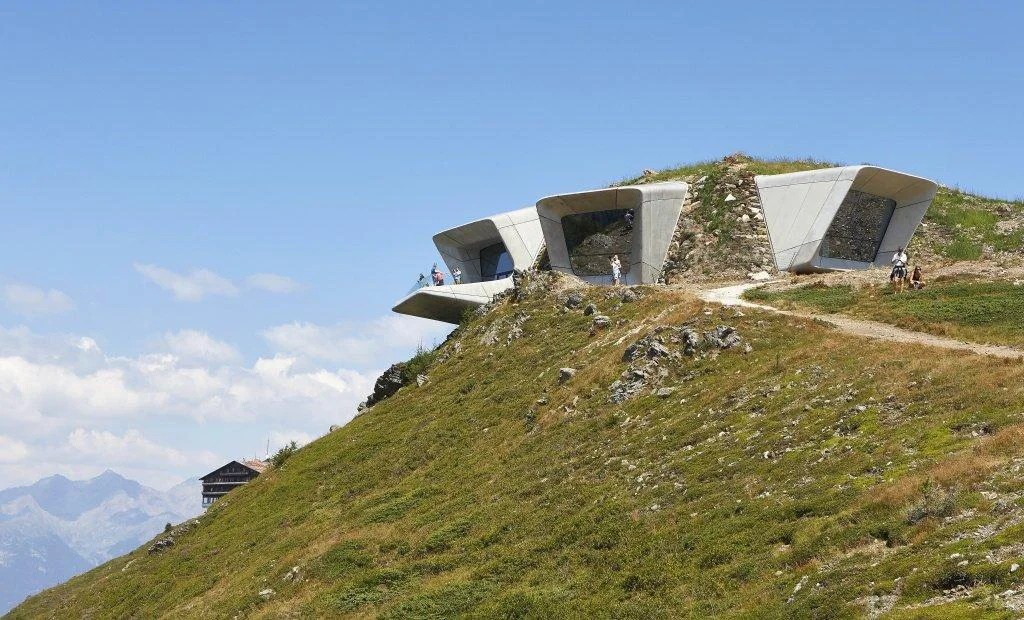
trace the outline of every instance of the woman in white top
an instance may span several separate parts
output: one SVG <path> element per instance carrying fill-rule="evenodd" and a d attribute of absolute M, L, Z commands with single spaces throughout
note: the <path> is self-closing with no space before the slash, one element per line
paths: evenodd
<path fill-rule="evenodd" d="M 619 259 L 617 255 L 613 255 L 610 261 L 612 272 L 613 285 L 619 285 L 621 276 L 621 264 Z"/>

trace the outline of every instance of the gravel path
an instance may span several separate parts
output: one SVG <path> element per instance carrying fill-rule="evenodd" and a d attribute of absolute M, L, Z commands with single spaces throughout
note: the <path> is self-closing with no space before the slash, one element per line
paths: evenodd
<path fill-rule="evenodd" d="M 747 290 L 764 285 L 764 281 L 734 285 L 720 288 L 695 290 L 696 294 L 704 301 L 719 303 L 723 305 L 755 308 L 787 316 L 826 322 L 845 332 L 860 336 L 894 342 L 918 344 L 947 349 L 964 351 L 976 354 L 1013 359 L 1024 359 L 1024 351 L 1006 346 L 990 345 L 961 341 L 925 333 L 907 330 L 883 323 L 834 314 L 821 314 L 809 312 L 785 310 L 755 303 L 742 299 L 742 294 Z"/>

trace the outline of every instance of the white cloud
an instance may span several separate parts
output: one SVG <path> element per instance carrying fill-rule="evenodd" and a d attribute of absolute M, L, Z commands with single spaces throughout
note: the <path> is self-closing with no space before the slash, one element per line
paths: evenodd
<path fill-rule="evenodd" d="M 163 289 L 171 291 L 176 300 L 195 302 L 211 295 L 235 296 L 238 292 L 238 288 L 230 281 L 207 269 L 196 269 L 191 271 L 186 275 L 179 274 L 165 268 L 156 265 L 135 263 L 134 268 L 140 273 Z"/>
<path fill-rule="evenodd" d="M 0 479 L 3 485 L 31 481 L 58 472 L 81 477 L 96 475 L 111 466 L 136 479 L 162 485 L 213 468 L 224 455 L 252 454 L 252 448 L 263 449 L 269 437 L 272 452 L 291 439 L 303 444 L 325 432 L 331 424 L 345 424 L 355 415 L 357 404 L 371 392 L 380 367 L 407 356 L 418 342 L 430 343 L 448 327 L 394 316 L 359 325 L 324 327 L 300 322 L 267 331 L 273 352 L 246 364 L 235 348 L 199 330 L 184 330 L 156 336 L 154 352 L 130 356 L 106 353 L 97 338 L 73 334 L 38 334 L 25 327 L 0 328 Z M 353 362 L 325 367 L 325 360 Z"/>
<path fill-rule="evenodd" d="M 407 351 L 421 344 L 428 347 L 451 330 L 451 326 L 413 317 L 395 315 L 381 317 L 364 326 L 340 325 L 327 326 L 304 322 L 295 322 L 272 327 L 260 332 L 264 339 L 277 350 L 322 361 L 359 365 L 371 364 L 382 365 L 399 349 Z"/>
<path fill-rule="evenodd" d="M 21 461 L 29 455 L 30 451 L 28 447 L 23 443 L 7 436 L 0 435 L 0 463 L 13 463 Z"/>
<path fill-rule="evenodd" d="M 251 275 L 246 278 L 246 284 L 249 288 L 258 289 L 273 293 L 285 294 L 299 291 L 304 288 L 302 284 L 286 276 L 270 273 L 260 273 Z"/>
<path fill-rule="evenodd" d="M 185 360 L 203 361 L 223 364 L 226 363 L 239 362 L 242 357 L 238 350 L 229 344 L 210 337 L 207 333 L 185 328 L 175 333 L 167 333 L 162 336 L 160 343 L 176 356 Z"/>
<path fill-rule="evenodd" d="M 353 416 L 357 404 L 371 392 L 376 373 L 343 369 L 327 370 L 295 356 L 279 355 L 257 359 L 251 366 L 241 365 L 235 350 L 201 332 L 172 334 L 167 340 L 175 351 L 128 357 L 108 357 L 92 339 L 67 337 L 61 341 L 51 341 L 22 330 L 6 331 L 0 328 L 0 430 L 5 422 L 21 426 L 23 435 L 52 432 L 57 428 L 80 424 L 80 420 L 133 419 L 161 414 L 203 420 L 240 420 L 289 421 L 299 414 L 307 423 L 319 425 L 344 422 Z M 3 349 L 8 340 L 15 345 L 9 355 Z M 196 365 L 195 358 L 205 356 L 208 365 Z M 193 361 L 179 357 L 183 353 L 191 354 Z"/>
<path fill-rule="evenodd" d="M 55 289 L 46 290 L 28 285 L 20 284 L 6 284 L 2 290 L 3 300 L 8 309 L 16 313 L 26 316 L 61 314 L 69 312 L 75 308 L 74 302 L 64 293 Z"/>
<path fill-rule="evenodd" d="M 102 457 L 107 463 L 124 463 L 157 462 L 172 466 L 183 465 L 193 461 L 194 455 L 188 455 L 176 449 L 158 444 L 144 437 L 138 430 L 130 429 L 120 436 L 108 431 L 88 430 L 76 427 L 68 436 L 65 448 L 77 457 L 91 460 L 96 457 Z"/>
<path fill-rule="evenodd" d="M 271 454 L 282 447 L 288 445 L 291 441 L 295 441 L 298 446 L 303 446 L 309 443 L 315 439 L 311 434 L 301 431 L 292 429 L 290 430 L 277 430 L 270 433 L 269 438 L 269 442 Z"/>

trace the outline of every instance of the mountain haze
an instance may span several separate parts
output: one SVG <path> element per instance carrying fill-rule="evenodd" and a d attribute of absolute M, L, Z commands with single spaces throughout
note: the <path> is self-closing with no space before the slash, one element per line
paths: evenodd
<path fill-rule="evenodd" d="M 201 512 L 198 480 L 186 481 L 165 492 L 151 489 L 108 470 L 91 480 L 74 481 L 60 475 L 51 476 L 28 486 L 10 488 L 0 491 L 0 611 L 6 611 L 30 594 L 59 583 L 79 573 L 131 550 L 163 529 L 167 523 L 179 523 Z"/>

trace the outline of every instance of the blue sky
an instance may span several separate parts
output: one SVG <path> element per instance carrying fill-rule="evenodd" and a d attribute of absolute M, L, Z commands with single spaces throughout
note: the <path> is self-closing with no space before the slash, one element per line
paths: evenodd
<path fill-rule="evenodd" d="M 389 307 L 435 257 L 431 233 L 486 214 L 528 206 L 544 195 L 599 186 L 639 172 L 741 151 L 768 156 L 808 156 L 848 163 L 870 162 L 1010 198 L 1024 194 L 1017 172 L 1022 129 L 1019 29 L 1024 13 L 1019 3 L 860 3 L 851 7 L 810 2 L 571 3 L 537 2 L 344 3 L 93 3 L 10 2 L 0 5 L 0 286 L 0 487 L 56 472 L 87 476 L 108 466 L 161 486 L 223 458 L 250 453 L 267 438 L 316 437 L 333 421 L 344 422 L 379 369 L 444 333 L 443 326 L 389 316 Z"/>

